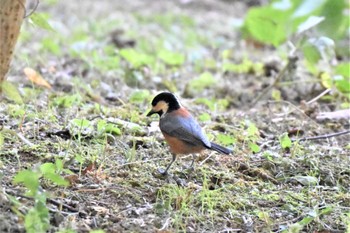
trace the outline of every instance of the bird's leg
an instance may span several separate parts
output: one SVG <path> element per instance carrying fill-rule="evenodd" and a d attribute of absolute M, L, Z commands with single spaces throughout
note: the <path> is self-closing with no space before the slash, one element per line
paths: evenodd
<path fill-rule="evenodd" d="M 176 155 L 174 154 L 172 154 L 172 160 L 168 165 L 165 170 L 161 169 L 158 169 L 159 173 L 163 175 L 167 175 L 168 173 L 168 171 L 171 166 L 175 161 L 176 159 Z"/>

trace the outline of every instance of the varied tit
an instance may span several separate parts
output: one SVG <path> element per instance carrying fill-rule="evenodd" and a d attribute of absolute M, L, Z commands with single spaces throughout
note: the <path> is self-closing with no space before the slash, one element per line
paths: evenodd
<path fill-rule="evenodd" d="M 172 160 L 166 168 L 165 170 L 159 169 L 160 174 L 166 175 L 169 169 L 176 159 L 176 155 L 184 155 L 196 153 L 199 153 L 205 149 L 210 149 L 225 154 L 229 154 L 233 151 L 229 149 L 209 141 L 198 123 L 187 110 L 180 103 L 173 93 L 163 92 L 154 97 L 152 103 L 152 110 L 146 116 L 150 116 L 157 113 L 160 117 L 159 127 L 166 141 L 170 147 L 170 150 L 172 154 Z"/>

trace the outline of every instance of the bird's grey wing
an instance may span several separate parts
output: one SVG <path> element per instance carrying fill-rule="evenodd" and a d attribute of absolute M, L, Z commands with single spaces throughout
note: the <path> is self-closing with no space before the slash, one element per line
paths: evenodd
<path fill-rule="evenodd" d="M 204 134 L 199 124 L 191 117 L 186 118 L 178 116 L 173 116 L 169 114 L 163 118 L 160 122 L 160 129 L 167 134 L 173 137 L 179 138 L 187 143 L 195 146 L 202 145 L 210 148 L 211 144 L 207 138 Z"/>

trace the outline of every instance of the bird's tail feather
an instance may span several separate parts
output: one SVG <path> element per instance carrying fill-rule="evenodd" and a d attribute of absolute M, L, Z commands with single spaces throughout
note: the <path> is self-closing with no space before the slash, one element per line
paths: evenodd
<path fill-rule="evenodd" d="M 232 153 L 232 150 L 229 149 L 219 145 L 215 143 L 211 142 L 211 147 L 210 149 L 214 150 L 220 153 L 227 154 L 227 155 Z"/>

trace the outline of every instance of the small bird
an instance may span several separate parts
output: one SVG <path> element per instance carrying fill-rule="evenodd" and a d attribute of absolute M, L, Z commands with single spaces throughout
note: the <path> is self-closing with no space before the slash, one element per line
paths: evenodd
<path fill-rule="evenodd" d="M 152 104 L 152 109 L 146 116 L 150 116 L 157 113 L 160 117 L 159 127 L 166 141 L 170 147 L 170 150 L 172 154 L 172 160 L 163 172 L 162 168 L 158 170 L 162 175 L 166 175 L 169 169 L 176 159 L 176 155 L 186 155 L 188 154 L 199 153 L 205 149 L 210 149 L 224 154 L 228 154 L 232 153 L 232 150 L 221 146 L 215 143 L 209 141 L 198 123 L 189 112 L 186 108 L 183 107 L 175 96 L 175 95 L 169 92 L 163 92 L 154 97 Z"/>

